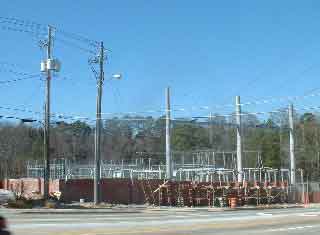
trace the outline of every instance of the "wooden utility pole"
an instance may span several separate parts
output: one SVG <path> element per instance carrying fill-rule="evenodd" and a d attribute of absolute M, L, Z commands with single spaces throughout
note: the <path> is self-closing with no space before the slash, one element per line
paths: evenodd
<path fill-rule="evenodd" d="M 97 83 L 98 92 L 97 90 L 96 112 L 96 119 L 95 140 L 95 164 L 94 185 L 94 204 L 99 204 L 101 199 L 100 195 L 101 187 L 100 189 L 101 183 L 101 150 L 101 129 L 102 125 L 101 114 L 102 89 L 104 80 L 104 47 L 103 42 L 101 42 L 100 47 L 99 63 L 100 71 L 99 77 Z"/>
<path fill-rule="evenodd" d="M 51 26 L 48 26 L 48 30 L 47 51 L 47 56 L 46 67 L 47 65 L 46 74 L 46 82 L 45 103 L 45 107 L 44 128 L 44 158 L 45 162 L 44 177 L 44 198 L 47 199 L 49 198 L 49 190 L 50 168 L 50 93 L 51 73 L 51 69 L 48 68 L 48 63 L 52 58 L 52 30 Z"/>

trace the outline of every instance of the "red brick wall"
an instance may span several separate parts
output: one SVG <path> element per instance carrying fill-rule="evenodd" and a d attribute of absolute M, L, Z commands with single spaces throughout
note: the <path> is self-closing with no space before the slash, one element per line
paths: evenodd
<path fill-rule="evenodd" d="M 125 179 L 103 179 L 101 183 L 101 199 L 105 202 L 117 204 L 130 204 L 130 189 L 129 180 Z"/>
<path fill-rule="evenodd" d="M 309 198 L 310 202 L 319 203 L 320 203 L 320 192 L 311 192 L 313 193 L 309 193 Z"/>
<path fill-rule="evenodd" d="M 2 184 L 4 189 L 10 190 L 14 192 L 19 194 L 26 193 L 26 194 L 35 193 L 43 194 L 44 190 L 44 183 L 43 179 L 37 178 L 22 178 L 18 179 L 9 179 L 3 180 Z M 59 191 L 59 180 L 54 180 L 52 181 L 51 181 L 49 186 L 50 188 L 50 192 Z"/>
<path fill-rule="evenodd" d="M 22 191 L 22 184 L 20 179 L 7 179 L 5 182 L 5 189 L 12 191 L 16 193 L 21 193 Z"/>
<path fill-rule="evenodd" d="M 146 202 L 157 204 L 159 203 L 159 193 L 151 194 L 165 181 L 161 180 L 140 180 L 120 179 L 103 179 L 101 182 L 101 187 L 102 193 L 101 197 L 102 201 L 115 204 L 142 204 Z M 76 180 L 70 180 L 66 181 L 62 180 L 54 180 L 50 182 L 50 192 L 60 191 L 62 193 L 61 198 L 65 202 L 78 201 L 83 198 L 87 201 L 93 201 L 93 179 L 78 179 Z M 22 178 L 20 179 L 11 179 L 0 181 L 0 188 L 8 189 L 18 193 L 27 193 L 38 192 L 43 194 L 43 187 L 44 189 L 43 179 L 31 178 Z M 171 182 L 170 187 L 172 198 L 176 198 L 177 189 L 179 186 L 183 195 L 184 199 L 187 204 L 189 203 L 189 190 L 183 190 L 192 187 L 199 189 L 192 192 L 192 197 L 197 198 L 206 198 L 205 191 L 200 189 L 203 187 L 209 183 L 202 183 L 195 185 L 191 185 L 191 182 Z M 309 192 L 309 203 L 320 203 L 320 192 Z M 290 197 L 296 201 L 294 202 L 301 201 L 301 193 L 293 193 Z M 165 198 L 167 192 L 164 188 L 162 192 Z M 204 200 L 201 204 L 208 204 Z"/>
<path fill-rule="evenodd" d="M 135 180 L 131 181 L 130 179 L 103 179 L 101 182 L 101 201 L 105 202 L 117 204 L 141 204 L 145 203 L 145 196 L 141 182 L 142 181 Z M 59 185 L 59 191 L 61 191 L 62 195 L 61 199 L 66 202 L 75 201 L 79 201 L 80 199 L 84 199 L 87 201 L 93 201 L 93 179 L 78 179 L 76 180 L 67 180 L 69 181 L 60 180 Z M 164 181 L 158 180 L 149 180 L 151 186 L 152 184 L 152 189 L 155 190 Z"/>
<path fill-rule="evenodd" d="M 62 194 L 61 196 L 61 200 L 68 202 L 73 201 L 79 201 L 79 199 L 84 199 L 87 201 L 92 201 L 93 197 L 92 190 L 93 192 L 93 180 L 89 179 L 81 179 L 77 180 L 71 179 L 67 181 L 61 180 L 60 179 L 59 186 L 59 190 Z"/>
<path fill-rule="evenodd" d="M 35 193 L 42 194 L 43 192 L 43 179 L 37 178 L 39 179 L 29 178 L 22 178 L 20 179 L 22 186 L 22 192 L 25 193 Z"/>
<path fill-rule="evenodd" d="M 51 180 L 49 186 L 49 192 L 55 192 L 60 191 L 60 180 Z M 42 189 L 43 191 L 43 186 L 44 186 L 42 182 Z"/>

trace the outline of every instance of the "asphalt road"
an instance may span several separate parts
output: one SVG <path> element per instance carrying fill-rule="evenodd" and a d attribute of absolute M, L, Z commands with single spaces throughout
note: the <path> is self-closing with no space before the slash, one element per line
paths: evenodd
<path fill-rule="evenodd" d="M 77 210 L 65 211 L 55 211 L 55 213 L 8 210 L 0 209 L 0 213 L 8 218 L 10 231 L 17 235 L 30 235 L 35 234 L 39 235 L 54 234 L 64 235 L 119 234 L 209 234 L 235 234 L 239 235 L 250 234 L 320 234 L 320 208 L 290 208 L 292 209 L 247 210 L 220 212 L 204 209 L 169 209 L 157 210 L 143 209 L 101 210 L 81 211 Z"/>

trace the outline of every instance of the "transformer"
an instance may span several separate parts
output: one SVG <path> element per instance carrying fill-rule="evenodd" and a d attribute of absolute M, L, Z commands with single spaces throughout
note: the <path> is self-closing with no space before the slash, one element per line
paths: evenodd
<path fill-rule="evenodd" d="M 47 59 L 49 60 L 45 60 L 41 62 L 40 66 L 41 68 L 40 67 L 41 72 L 47 72 L 48 70 L 56 72 L 59 72 L 61 68 L 61 64 L 59 60 L 57 59 Z"/>

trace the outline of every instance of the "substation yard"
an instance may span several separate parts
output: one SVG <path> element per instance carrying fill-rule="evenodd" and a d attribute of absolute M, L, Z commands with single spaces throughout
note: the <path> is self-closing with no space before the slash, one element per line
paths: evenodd
<path fill-rule="evenodd" d="M 140 182 L 145 196 L 146 203 L 153 205 L 168 206 L 195 207 L 199 206 L 218 207 L 234 207 L 248 205 L 273 204 L 276 203 L 285 203 L 293 200 L 297 200 L 301 199 L 301 194 L 297 193 L 293 194 L 289 192 L 289 187 L 287 182 L 272 183 L 264 182 L 265 183 L 252 182 L 236 183 L 238 182 L 224 183 L 217 183 L 203 182 L 199 183 L 193 182 L 173 182 L 167 181 L 158 187 L 154 183 L 146 180 Z"/>

